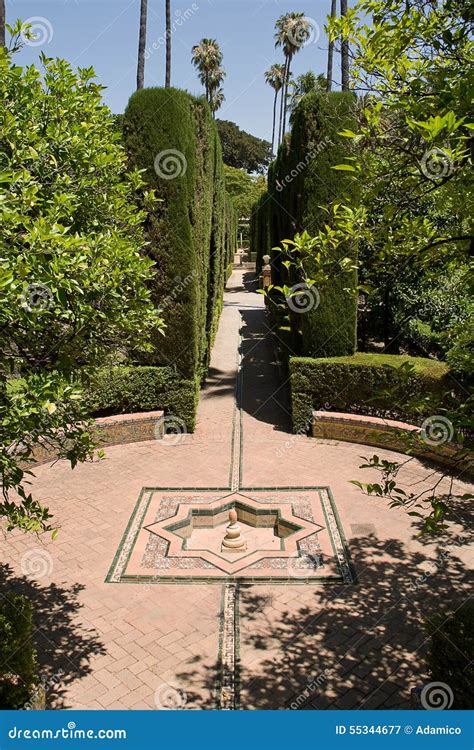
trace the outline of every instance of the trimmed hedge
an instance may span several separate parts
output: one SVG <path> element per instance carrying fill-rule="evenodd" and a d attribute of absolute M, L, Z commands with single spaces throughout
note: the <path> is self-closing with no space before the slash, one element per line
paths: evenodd
<path fill-rule="evenodd" d="M 449 369 L 446 364 L 435 360 L 398 355 L 370 354 L 359 353 L 349 357 L 320 358 L 316 359 L 297 357 L 290 359 L 290 378 L 293 428 L 295 432 L 306 431 L 313 410 L 324 410 L 362 414 L 401 420 L 416 424 L 420 422 L 420 413 L 409 409 L 408 402 L 413 399 L 421 398 L 430 393 L 443 393 L 452 388 L 452 380 L 449 376 Z M 415 369 L 406 378 L 396 369 L 405 363 L 412 365 Z"/>
<path fill-rule="evenodd" d="M 195 380 L 184 380 L 172 367 L 134 366 L 118 366 L 101 370 L 97 373 L 88 394 L 89 407 L 94 417 L 107 416 L 115 414 L 161 410 L 184 421 L 189 431 L 194 429 L 199 383 Z"/>
<path fill-rule="evenodd" d="M 25 597 L 19 594 L 7 593 L 2 599 L 0 606 L 0 705 L 1 709 L 22 709 L 31 697 L 37 675 L 36 653 L 33 646 L 32 636 L 33 630 L 32 607 L 31 602 Z"/>
<path fill-rule="evenodd" d="M 472 708 L 472 687 L 474 683 L 474 664 L 473 660 L 474 646 L 474 605 L 473 601 L 467 601 L 454 611 L 443 612 L 435 614 L 426 621 L 426 630 L 431 638 L 431 643 L 428 658 L 428 665 L 433 681 L 447 683 L 451 688 L 454 695 L 454 701 L 451 709 L 468 710 Z"/>
<path fill-rule="evenodd" d="M 138 91 L 131 97 L 124 116 L 123 129 L 124 140 L 131 164 L 144 170 L 144 177 L 150 188 L 154 188 L 161 201 L 149 214 L 147 233 L 149 244 L 146 251 L 155 262 L 153 297 L 158 307 L 162 307 L 167 328 L 164 337 L 156 337 L 154 355 L 141 363 L 165 366 L 174 365 L 185 379 L 201 381 L 207 369 L 211 347 L 221 309 L 226 269 L 234 253 L 236 242 L 236 214 L 231 202 L 226 194 L 221 148 L 216 126 L 206 102 L 177 89 L 150 88 Z M 179 294 L 173 293 L 178 283 L 180 287 Z"/>
<path fill-rule="evenodd" d="M 255 208 L 252 219 L 251 236 L 251 250 L 257 255 L 257 268 L 264 253 L 272 254 L 273 282 L 294 284 L 299 280 L 290 278 L 282 264 L 281 253 L 269 250 L 279 246 L 283 239 L 292 239 L 296 233 L 306 230 L 315 236 L 329 220 L 324 208 L 335 201 L 344 202 L 348 194 L 357 195 L 358 186 L 352 173 L 332 170 L 333 166 L 343 162 L 350 146 L 348 139 L 338 135 L 340 130 L 355 128 L 355 97 L 349 93 L 312 93 L 303 98 L 293 114 L 293 126 L 290 138 L 280 146 L 277 158 L 270 167 L 268 177 L 268 193 L 264 195 Z M 295 344 L 303 354 L 314 356 L 336 356 L 353 354 L 356 347 L 356 323 L 357 307 L 355 298 L 343 290 L 356 284 L 358 274 L 354 271 L 350 274 L 338 273 L 319 289 L 321 302 L 318 307 L 302 315 L 292 316 Z M 338 248 L 334 260 L 347 255 L 355 257 L 355 248 Z M 311 266 L 305 270 L 311 277 Z"/>

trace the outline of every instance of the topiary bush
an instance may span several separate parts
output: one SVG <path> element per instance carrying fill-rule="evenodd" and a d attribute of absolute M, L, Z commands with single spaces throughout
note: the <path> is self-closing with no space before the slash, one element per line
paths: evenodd
<path fill-rule="evenodd" d="M 446 683 L 453 690 L 454 698 L 452 709 L 465 710 L 472 710 L 472 687 L 474 683 L 474 605 L 473 601 L 467 601 L 454 611 L 447 611 L 435 614 L 426 621 L 425 628 L 431 639 L 430 649 L 428 656 L 428 666 L 433 681 Z"/>
<path fill-rule="evenodd" d="M 33 646 L 32 635 L 33 630 L 32 609 L 30 601 L 25 597 L 19 594 L 7 593 L 0 602 L 0 708 L 5 709 L 22 709 L 30 699 L 37 676 L 36 654 Z"/>
<path fill-rule="evenodd" d="M 354 129 L 356 100 L 351 93 L 328 93 L 313 93 L 302 98 L 293 115 L 293 127 L 289 139 L 282 144 L 268 174 L 268 191 L 255 207 L 252 231 L 252 250 L 259 258 L 272 247 L 272 283 L 293 285 L 299 281 L 290 277 L 282 262 L 282 255 L 276 248 L 286 239 L 293 239 L 296 234 L 305 231 L 315 237 L 331 220 L 326 208 L 335 202 L 344 202 L 349 193 L 353 201 L 357 196 L 359 186 L 352 173 L 331 169 L 341 163 L 348 154 L 348 139 L 338 135 L 342 129 Z M 356 346 L 356 298 L 344 290 L 356 286 L 357 274 L 354 269 L 349 273 L 336 270 L 325 284 L 318 288 L 321 301 L 318 306 L 294 318 L 292 323 L 296 344 L 301 336 L 301 353 L 313 356 L 333 356 L 353 354 Z M 355 259 L 357 248 L 341 246 L 333 249 L 331 259 L 335 263 L 347 255 Z M 305 272 L 310 277 L 314 270 L 308 262 Z"/>
<path fill-rule="evenodd" d="M 88 395 L 88 403 L 92 414 L 97 417 L 118 414 L 159 410 L 183 420 L 189 432 L 194 429 L 198 390 L 196 379 L 184 380 L 176 370 L 170 367 L 136 366 L 117 366 L 99 371 L 95 377 Z"/>
<path fill-rule="evenodd" d="M 312 410 L 325 410 L 370 415 L 418 423 L 423 420 L 422 400 L 430 393 L 442 394 L 454 387 L 447 364 L 435 360 L 398 355 L 370 354 L 359 353 L 352 356 L 314 359 L 297 357 L 290 359 L 290 377 L 293 426 L 295 432 L 306 431 Z M 420 402 L 420 410 L 415 410 L 413 404 L 417 398 Z"/>
<path fill-rule="evenodd" d="M 165 337 L 156 337 L 153 357 L 141 360 L 141 364 L 175 366 L 185 380 L 201 379 L 206 370 L 221 308 L 227 266 L 236 243 L 232 236 L 235 225 L 231 204 L 226 195 L 221 148 L 215 122 L 205 101 L 173 88 L 150 88 L 136 92 L 130 99 L 123 121 L 123 138 L 132 165 L 144 170 L 144 179 L 161 199 L 161 203 L 148 213 L 147 232 L 148 245 L 146 252 L 156 262 L 152 293 L 155 304 L 160 307 L 167 327 Z M 172 293 L 178 284 L 181 288 L 178 294 Z M 163 305 L 163 301 L 171 297 L 171 303 Z"/>

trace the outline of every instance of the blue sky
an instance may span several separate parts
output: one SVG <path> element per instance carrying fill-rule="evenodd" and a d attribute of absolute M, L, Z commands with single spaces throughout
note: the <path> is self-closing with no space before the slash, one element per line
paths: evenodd
<path fill-rule="evenodd" d="M 312 69 L 318 73 L 326 71 L 327 40 L 323 28 L 331 0 L 184 0 L 183 0 L 172 0 L 172 17 L 183 21 L 173 34 L 172 85 L 197 93 L 203 92 L 191 62 L 191 47 L 203 37 L 216 38 L 221 45 L 224 56 L 223 65 L 227 72 L 224 88 L 226 100 L 218 116 L 235 121 L 241 128 L 271 141 L 272 91 L 264 82 L 263 73 L 273 62 L 282 62 L 282 53 L 274 47 L 274 23 L 278 16 L 289 11 L 301 11 L 315 22 L 314 28 L 320 28 L 320 36 L 302 49 L 295 58 L 293 68 L 295 74 Z M 101 84 L 107 87 L 103 98 L 115 113 L 123 112 L 129 97 L 135 88 L 140 0 L 7 0 L 7 20 L 11 22 L 19 17 L 24 21 L 32 17 L 40 17 L 48 41 L 37 47 L 26 46 L 16 57 L 19 64 L 36 63 L 40 50 L 49 56 L 60 56 L 79 66 L 93 66 Z M 165 0 L 148 0 L 147 45 L 151 52 L 146 62 L 146 86 L 162 86 L 164 80 L 165 48 L 160 41 L 165 27 Z M 339 79 L 339 59 L 336 55 L 335 79 Z"/>

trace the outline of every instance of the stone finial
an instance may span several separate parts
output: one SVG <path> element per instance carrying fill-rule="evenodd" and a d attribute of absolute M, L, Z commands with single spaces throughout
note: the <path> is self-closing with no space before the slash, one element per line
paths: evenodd
<path fill-rule="evenodd" d="M 221 546 L 221 551 L 234 552 L 238 552 L 245 551 L 247 548 L 246 540 L 242 536 L 240 526 L 237 522 L 238 518 L 237 512 L 235 508 L 229 509 L 229 523 L 226 528 L 226 533 Z"/>

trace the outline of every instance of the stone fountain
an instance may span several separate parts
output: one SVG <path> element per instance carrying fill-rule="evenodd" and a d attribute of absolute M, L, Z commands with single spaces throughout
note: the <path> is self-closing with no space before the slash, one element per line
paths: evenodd
<path fill-rule="evenodd" d="M 242 535 L 240 526 L 237 522 L 238 519 L 237 512 L 234 508 L 229 511 L 229 522 L 226 528 L 226 533 L 222 542 L 221 551 L 232 552 L 241 552 L 247 550 L 247 543 Z"/>

